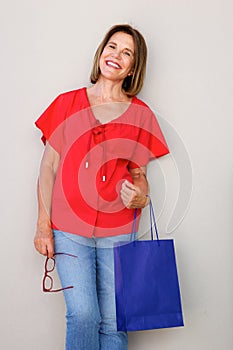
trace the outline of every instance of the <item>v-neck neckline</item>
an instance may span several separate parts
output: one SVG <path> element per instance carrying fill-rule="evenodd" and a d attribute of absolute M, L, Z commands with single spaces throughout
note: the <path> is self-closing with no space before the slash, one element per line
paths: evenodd
<path fill-rule="evenodd" d="M 102 125 L 108 125 L 120 121 L 118 120 L 122 118 L 126 115 L 125 114 L 129 112 L 132 107 L 133 104 L 136 97 L 134 95 L 132 98 L 130 102 L 129 101 L 129 105 L 125 111 L 117 117 L 105 123 L 103 123 L 98 119 L 96 117 L 92 109 L 94 106 L 91 105 L 90 102 L 87 92 L 87 87 L 84 87 L 84 91 L 87 104 L 88 108 L 90 109 L 90 113 L 92 118 L 95 122 L 95 124 Z M 118 101 L 117 103 L 119 103 Z"/>

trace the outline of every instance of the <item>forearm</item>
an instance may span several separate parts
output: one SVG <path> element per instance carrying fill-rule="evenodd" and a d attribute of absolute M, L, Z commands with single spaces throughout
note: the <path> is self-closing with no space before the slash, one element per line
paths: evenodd
<path fill-rule="evenodd" d="M 45 150 L 41 163 L 39 177 L 37 186 L 38 204 L 38 218 L 35 237 L 34 242 L 35 247 L 38 252 L 49 257 L 52 257 L 54 253 L 54 245 L 53 234 L 51 226 L 51 209 L 53 188 L 58 167 L 60 158 L 58 153 L 52 148 L 47 143 Z"/>
<path fill-rule="evenodd" d="M 42 165 L 38 181 L 37 189 L 38 205 L 38 224 L 46 223 L 50 223 L 51 211 L 52 195 L 55 178 L 55 174 L 52 168 L 46 165 Z"/>
<path fill-rule="evenodd" d="M 38 218 L 35 237 L 34 242 L 35 247 L 38 252 L 51 258 L 54 254 L 54 249 L 53 232 L 52 232 L 50 215 L 51 213 L 51 204 L 52 194 L 55 177 L 54 173 L 50 167 L 43 167 L 43 171 L 42 169 L 38 180 L 37 190 L 38 198 Z"/>

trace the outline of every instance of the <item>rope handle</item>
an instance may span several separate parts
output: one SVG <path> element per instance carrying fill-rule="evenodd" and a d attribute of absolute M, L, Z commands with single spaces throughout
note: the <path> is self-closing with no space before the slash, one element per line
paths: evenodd
<path fill-rule="evenodd" d="M 150 214 L 150 224 L 151 240 L 154 240 L 154 235 L 153 233 L 155 230 L 156 238 L 159 241 L 158 229 L 157 228 L 155 216 L 153 205 L 152 201 L 149 195 L 147 195 L 145 196 L 149 198 Z M 132 227 L 131 242 L 132 240 L 136 240 L 136 225 L 137 211 L 137 207 L 134 211 L 134 215 Z"/>

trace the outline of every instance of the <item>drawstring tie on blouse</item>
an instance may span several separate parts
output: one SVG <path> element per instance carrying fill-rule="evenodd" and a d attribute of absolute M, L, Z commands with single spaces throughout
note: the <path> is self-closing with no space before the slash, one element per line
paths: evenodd
<path fill-rule="evenodd" d="M 105 143 L 106 139 L 105 132 L 105 125 L 101 124 L 91 129 L 90 131 L 88 143 L 88 150 L 85 163 L 85 169 L 88 169 L 89 167 L 89 163 L 90 157 L 89 153 L 91 148 L 91 141 L 93 136 L 95 144 L 97 144 L 102 143 L 103 149 L 103 165 L 101 168 L 101 178 L 104 183 L 106 180 L 106 148 Z"/>

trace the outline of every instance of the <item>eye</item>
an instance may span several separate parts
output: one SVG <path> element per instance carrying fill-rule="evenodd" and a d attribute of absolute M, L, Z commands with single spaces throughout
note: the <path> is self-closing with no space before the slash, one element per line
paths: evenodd
<path fill-rule="evenodd" d="M 124 54 L 130 57 L 131 55 L 132 54 L 128 51 L 124 51 Z"/>
<path fill-rule="evenodd" d="M 109 44 L 108 46 L 113 49 L 115 49 L 115 45 L 113 44 Z"/>

